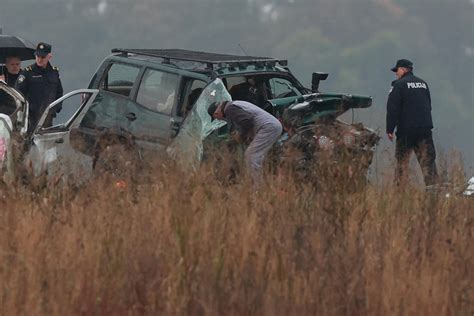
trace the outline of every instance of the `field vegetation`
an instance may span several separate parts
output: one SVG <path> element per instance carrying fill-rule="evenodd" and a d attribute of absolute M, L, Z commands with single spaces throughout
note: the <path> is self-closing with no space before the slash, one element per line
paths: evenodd
<path fill-rule="evenodd" d="M 471 315 L 473 310 L 473 200 L 454 195 L 429 194 L 417 187 L 396 188 L 388 184 L 351 187 L 351 183 L 329 174 L 316 185 L 298 181 L 287 171 L 277 170 L 266 174 L 264 184 L 257 191 L 244 176 L 224 181 L 209 164 L 191 175 L 170 164 L 157 164 L 152 173 L 147 173 L 147 184 L 138 186 L 127 179 L 126 186 L 115 186 L 115 179 L 105 178 L 95 180 L 83 187 L 30 187 L 2 188 L 0 200 L 0 315 L 263 315 Z"/>

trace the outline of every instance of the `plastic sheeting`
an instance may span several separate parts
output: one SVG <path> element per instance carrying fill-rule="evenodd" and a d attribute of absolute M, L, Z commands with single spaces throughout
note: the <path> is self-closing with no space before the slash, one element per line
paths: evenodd
<path fill-rule="evenodd" d="M 207 111 L 209 106 L 212 102 L 231 101 L 231 97 L 220 79 L 216 79 L 205 87 L 197 101 L 194 107 L 184 121 L 179 133 L 167 149 L 167 153 L 171 158 L 179 163 L 182 167 L 187 169 L 196 170 L 199 166 L 203 156 L 203 140 L 215 130 L 225 125 L 226 121 L 215 120 L 211 122 L 211 118 Z"/>

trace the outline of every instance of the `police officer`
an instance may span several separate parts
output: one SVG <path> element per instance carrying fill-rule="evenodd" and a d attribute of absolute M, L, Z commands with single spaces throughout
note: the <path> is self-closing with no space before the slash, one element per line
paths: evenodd
<path fill-rule="evenodd" d="M 394 140 L 394 132 L 396 128 L 396 155 L 397 164 L 395 177 L 397 185 L 405 178 L 409 160 L 412 151 L 414 151 L 422 170 L 426 186 L 435 184 L 437 180 L 437 171 L 435 162 L 436 154 L 432 136 L 432 131 L 433 125 L 431 113 L 431 100 L 429 88 L 427 83 L 413 74 L 413 63 L 406 59 L 399 59 L 391 70 L 396 73 L 397 80 L 392 82 L 392 87 L 389 94 L 387 103 L 386 132 L 390 141 Z"/>
<path fill-rule="evenodd" d="M 51 66 L 50 61 L 52 57 L 51 50 L 51 45 L 40 41 L 36 48 L 35 55 L 35 63 L 22 70 L 18 78 L 15 86 L 27 99 L 29 103 L 29 127 L 30 131 L 35 127 L 46 108 L 49 104 L 63 95 L 63 90 L 59 74 L 59 68 Z M 45 127 L 51 126 L 53 117 L 62 109 L 60 105 L 56 108 L 56 112 L 48 116 L 44 124 Z"/>

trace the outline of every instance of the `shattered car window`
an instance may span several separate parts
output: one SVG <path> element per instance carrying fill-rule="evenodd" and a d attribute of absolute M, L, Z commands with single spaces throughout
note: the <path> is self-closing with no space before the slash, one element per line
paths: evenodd
<path fill-rule="evenodd" d="M 194 107 L 189 114 L 183 123 L 178 135 L 167 149 L 168 154 L 184 168 L 191 168 L 195 170 L 198 167 L 203 155 L 203 140 L 215 130 L 225 125 L 224 121 L 215 120 L 211 122 L 211 118 L 207 112 L 209 106 L 212 102 L 231 101 L 231 97 L 220 79 L 216 79 L 203 90 Z"/>
<path fill-rule="evenodd" d="M 284 78 L 276 78 L 278 77 L 269 79 L 269 83 L 273 98 L 282 98 L 294 96 L 300 96 L 301 92 L 288 80 Z"/>

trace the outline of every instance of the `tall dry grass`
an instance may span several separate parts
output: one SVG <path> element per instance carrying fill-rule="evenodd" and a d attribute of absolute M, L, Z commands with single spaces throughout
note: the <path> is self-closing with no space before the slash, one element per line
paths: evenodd
<path fill-rule="evenodd" d="M 315 187 L 309 183 L 298 183 L 289 173 L 278 171 L 268 176 L 264 185 L 257 192 L 244 177 L 230 182 L 219 181 L 212 167 L 205 166 L 197 173 L 188 175 L 169 165 L 159 165 L 148 177 L 149 185 L 119 191 L 106 179 L 94 181 L 84 188 L 17 189 L 5 191 L 0 199 L 0 315 L 154 315 L 159 314 L 228 315 L 470 315 L 473 311 L 473 201 L 460 197 L 428 194 L 414 187 L 399 189 L 390 186 L 350 189 L 350 184 L 330 176 Z"/>

